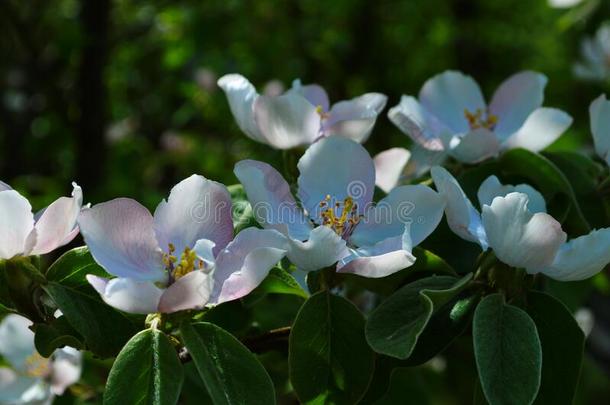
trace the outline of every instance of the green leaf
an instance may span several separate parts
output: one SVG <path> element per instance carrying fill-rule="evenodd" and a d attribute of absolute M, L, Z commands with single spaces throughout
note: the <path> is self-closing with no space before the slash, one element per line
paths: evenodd
<path fill-rule="evenodd" d="M 373 403 L 377 405 L 412 404 L 423 405 L 430 404 L 430 393 L 426 391 L 427 381 L 424 380 L 421 370 L 416 370 L 409 368 L 397 368 L 392 371 L 388 388 L 384 395 Z"/>
<path fill-rule="evenodd" d="M 570 312 L 562 303 L 550 295 L 540 292 L 531 291 L 527 297 L 527 312 L 535 322 L 542 347 L 542 376 L 540 389 L 536 400 L 536 404 L 572 404 L 579 378 L 584 348 L 585 336 Z"/>
<path fill-rule="evenodd" d="M 583 215 L 571 185 L 566 177 L 556 165 L 543 156 L 524 149 L 512 149 L 502 155 L 499 160 L 499 164 L 503 177 L 513 177 L 515 181 L 522 181 L 528 183 L 542 193 L 547 203 L 549 213 L 561 222 L 570 214 L 573 225 L 578 228 L 578 232 L 588 233 L 590 227 Z"/>
<path fill-rule="evenodd" d="M 35 338 L 34 340 L 37 351 L 44 357 L 50 357 L 56 349 L 66 346 L 77 348 L 82 348 L 82 337 L 68 322 L 64 315 L 55 319 L 49 324 L 40 323 L 34 325 Z"/>
<path fill-rule="evenodd" d="M 536 397 L 541 381 L 542 353 L 540 341 L 534 321 L 522 310 L 516 307 L 505 303 L 503 295 L 496 293 L 483 298 L 475 312 L 473 324 L 473 337 L 475 357 L 483 392 L 491 405 L 508 404 L 531 404 Z"/>
<path fill-rule="evenodd" d="M 405 283 L 413 274 L 420 273 L 425 273 L 456 276 L 455 270 L 440 257 L 433 253 L 419 247 L 413 248 L 413 254 L 416 258 L 415 264 L 410 267 L 383 278 L 370 278 L 361 276 L 354 274 L 341 274 L 344 280 L 354 283 L 368 290 L 385 296 L 389 296 L 399 287 Z"/>
<path fill-rule="evenodd" d="M 256 302 L 268 294 L 282 294 L 295 295 L 306 299 L 310 295 L 304 291 L 292 275 L 281 268 L 276 267 L 271 269 L 271 270 L 267 276 L 259 286 L 243 299 L 249 303 Z"/>
<path fill-rule="evenodd" d="M 259 226 L 254 216 L 251 205 L 248 200 L 244 189 L 241 184 L 229 185 L 228 188 L 232 201 L 232 217 L 235 230 L 235 234 L 244 229 L 250 227 L 259 227 Z"/>
<path fill-rule="evenodd" d="M 181 324 L 180 332 L 211 398 L 216 405 L 228 404 L 259 404 L 263 405 L 275 404 L 275 393 L 271 379 L 264 368 L 255 356 L 232 335 L 215 325 L 204 322 L 191 324 L 187 321 Z"/>
<path fill-rule="evenodd" d="M 418 280 L 403 287 L 385 301 L 370 314 L 366 327 L 366 338 L 370 346 L 377 352 L 401 359 L 406 359 L 410 357 L 421 335 L 434 313 L 454 298 L 467 286 L 473 274 L 468 274 L 462 278 L 443 276 L 434 276 Z"/>
<path fill-rule="evenodd" d="M 159 405 L 169 405 L 177 403 L 184 379 L 184 371 L 175 349 L 165 334 L 157 330 L 150 329 L 139 332 L 126 344 L 117 357 L 109 374 L 104 396 L 104 405 L 144 404 Z"/>
<path fill-rule="evenodd" d="M 137 331 L 135 325 L 123 314 L 115 310 L 97 298 L 97 293 L 91 289 L 91 296 L 81 291 L 52 282 L 47 284 L 43 287 L 56 304 L 72 327 L 82 335 L 88 348 L 96 354 L 102 357 L 110 357 L 116 355 L 124 345 Z"/>
<path fill-rule="evenodd" d="M 103 277 L 110 277 L 103 268 L 97 264 L 91 255 L 87 246 L 75 248 L 65 253 L 54 262 L 47 270 L 46 276 L 49 281 L 53 281 L 68 287 L 77 288 L 87 285 L 86 275 L 91 274 Z"/>
<path fill-rule="evenodd" d="M 355 306 L 344 298 L 336 296 L 327 291 L 322 291 L 310 297 L 301 308 L 294 323 L 289 340 L 289 349 L 290 379 L 297 395 L 302 403 L 311 404 L 329 403 L 338 404 L 355 404 L 362 398 L 370 382 L 374 369 L 374 355 L 366 343 L 364 335 L 364 318 Z"/>

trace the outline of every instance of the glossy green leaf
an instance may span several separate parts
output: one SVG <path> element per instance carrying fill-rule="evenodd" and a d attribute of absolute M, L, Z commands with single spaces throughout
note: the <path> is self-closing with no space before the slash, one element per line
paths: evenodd
<path fill-rule="evenodd" d="M 37 351 L 44 357 L 50 357 L 56 349 L 66 346 L 77 348 L 81 348 L 83 346 L 82 342 L 83 338 L 68 322 L 64 315 L 54 319 L 50 324 L 40 323 L 34 325 L 35 338 L 34 340 Z"/>
<path fill-rule="evenodd" d="M 87 273 L 103 277 L 109 277 L 103 268 L 96 263 L 86 246 L 82 246 L 73 249 L 65 253 L 54 262 L 47 270 L 46 276 L 49 281 L 53 281 L 68 287 L 75 288 L 79 288 L 88 284 L 86 277 Z"/>
<path fill-rule="evenodd" d="M 372 377 L 374 366 L 374 357 L 364 338 L 364 318 L 355 306 L 344 298 L 336 296 L 327 291 L 322 291 L 310 297 L 299 311 L 290 336 L 289 349 L 290 379 L 297 395 L 302 403 L 309 404 L 331 403 L 336 404 L 356 404 L 364 394 Z"/>
<path fill-rule="evenodd" d="M 550 295 L 541 292 L 531 291 L 527 297 L 527 312 L 535 322 L 542 347 L 542 376 L 540 389 L 535 404 L 572 404 L 579 378 L 582 362 L 585 336 L 572 315 L 562 303 Z"/>
<path fill-rule="evenodd" d="M 526 312 L 514 306 L 505 303 L 503 295 L 496 293 L 484 298 L 479 304 L 475 312 L 473 324 L 473 339 L 476 362 L 480 380 L 485 397 L 491 405 L 517 404 L 530 405 L 536 397 L 541 382 L 542 350 L 535 323 Z"/>
<path fill-rule="evenodd" d="M 286 271 L 277 267 L 272 268 L 267 276 L 260 285 L 245 298 L 247 300 L 251 300 L 255 301 L 267 294 L 284 294 L 295 295 L 304 298 L 308 298 L 309 294 L 305 292 L 292 275 Z"/>
<path fill-rule="evenodd" d="M 215 325 L 204 322 L 191 324 L 187 321 L 182 323 L 180 330 L 186 346 L 197 368 L 210 397 L 216 405 L 249 404 L 271 405 L 275 403 L 275 393 L 271 379 L 264 368 L 255 356 L 232 335 Z"/>
<path fill-rule="evenodd" d="M 136 326 L 123 314 L 112 308 L 100 300 L 91 288 L 90 294 L 53 282 L 45 285 L 44 289 L 54 301 L 72 327 L 82 335 L 88 348 L 97 355 L 103 357 L 108 357 L 116 355 L 124 345 L 137 331 Z"/>
<path fill-rule="evenodd" d="M 447 276 L 434 276 L 418 280 L 403 287 L 387 299 L 376 309 L 370 315 L 366 325 L 366 338 L 370 346 L 377 352 L 401 359 L 407 359 L 412 353 L 421 335 L 434 313 L 458 295 L 467 285 L 473 274 L 469 274 L 460 279 Z"/>
<path fill-rule="evenodd" d="M 126 344 L 117 357 L 110 372 L 104 394 L 104 405 L 146 404 L 157 405 L 170 405 L 177 404 L 184 378 L 184 371 L 176 351 L 165 334 L 157 330 L 148 329 L 138 333 Z"/>

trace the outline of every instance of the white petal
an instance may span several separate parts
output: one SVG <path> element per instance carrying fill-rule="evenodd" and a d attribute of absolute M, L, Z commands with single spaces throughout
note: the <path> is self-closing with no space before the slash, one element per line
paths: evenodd
<path fill-rule="evenodd" d="M 325 226 L 319 226 L 312 230 L 309 239 L 305 242 L 293 239 L 288 240 L 289 243 L 287 257 L 299 269 L 303 271 L 315 271 L 332 265 L 348 254 L 345 241 L 340 237 L 331 229 Z"/>
<path fill-rule="evenodd" d="M 308 145 L 318 138 L 320 134 L 321 118 L 316 109 L 307 99 L 295 93 L 288 93 L 279 97 L 259 96 L 254 105 L 254 116 L 262 135 L 268 144 L 278 149 L 287 149 L 302 145 Z"/>
<path fill-rule="evenodd" d="M 446 71 L 428 80 L 422 88 L 419 95 L 419 99 L 422 105 L 445 125 L 452 129 L 453 133 L 465 133 L 469 131 L 469 125 L 465 115 L 466 110 L 472 113 L 478 110 L 484 111 L 486 107 L 480 88 L 473 78 L 456 71 Z"/>
<path fill-rule="evenodd" d="M 385 95 L 378 93 L 368 93 L 353 99 L 339 102 L 333 105 L 329 113 L 329 117 L 323 123 L 322 129 L 326 136 L 333 135 L 339 135 L 353 140 L 360 143 L 364 143 L 368 138 L 375 124 L 377 117 L 385 106 L 387 99 Z"/>
<path fill-rule="evenodd" d="M 12 188 L 7 184 L 1 181 L 0 182 L 0 191 L 12 190 Z"/>
<path fill-rule="evenodd" d="M 549 266 L 553 261 L 560 247 L 566 240 L 567 235 L 562 231 L 560 223 L 546 213 L 538 213 L 534 214 L 528 210 L 528 195 L 521 193 L 511 193 L 504 197 L 496 197 L 491 204 L 483 206 L 482 219 L 490 246 L 499 260 L 513 267 L 524 268 L 530 272 L 535 272 L 542 268 Z"/>
<path fill-rule="evenodd" d="M 33 378 L 22 376 L 11 369 L 6 367 L 0 367 L 0 404 L 7 405 L 15 405 L 36 404 L 29 401 L 43 400 L 46 396 L 44 392 L 44 382 L 39 378 Z"/>
<path fill-rule="evenodd" d="M 163 281 L 167 278 L 162 262 L 162 254 L 154 234 L 153 225 L 153 218 L 149 211 L 135 200 L 124 198 L 119 198 L 81 210 L 78 221 L 81 233 L 95 260 L 111 274 L 120 277 L 127 277 L 143 281 Z"/>
<path fill-rule="evenodd" d="M 404 185 L 394 189 L 373 208 L 369 210 L 354 231 L 350 241 L 357 246 L 371 246 L 392 237 L 400 237 L 403 233 L 406 225 L 410 226 L 410 240 L 414 247 L 420 243 L 435 230 L 442 218 L 445 206 L 444 199 L 435 191 L 424 185 Z"/>
<path fill-rule="evenodd" d="M 209 239 L 216 243 L 215 252 L 221 251 L 233 237 L 233 224 L 231 214 L 232 205 L 230 195 L 226 187 L 220 183 L 209 180 L 199 175 L 193 175 L 173 186 L 167 201 L 163 200 L 156 208 L 154 216 L 154 226 L 156 238 L 162 250 L 167 251 L 169 244 L 173 244 L 176 250 L 176 254 L 180 255 L 186 247 L 192 248 L 199 239 Z"/>
<path fill-rule="evenodd" d="M 215 256 L 214 249 L 216 245 L 213 241 L 206 239 L 201 239 L 194 244 L 193 251 L 197 254 L 198 258 L 204 262 L 206 271 L 209 269 L 211 270 L 215 265 Z"/>
<path fill-rule="evenodd" d="M 536 190 L 527 184 L 520 184 L 515 186 L 511 185 L 503 185 L 496 176 L 493 175 L 489 177 L 481 184 L 477 194 L 480 206 L 490 205 L 495 197 L 503 197 L 512 192 L 518 192 L 526 194 L 529 198 L 528 209 L 533 213 L 542 212 L 546 212 L 546 204 L 543 196 Z"/>
<path fill-rule="evenodd" d="M 145 281 L 137 281 L 132 279 L 122 278 L 109 279 L 103 278 L 93 275 L 87 275 L 87 280 L 100 295 L 103 300 L 109 305 L 115 308 L 125 312 L 137 314 L 148 314 L 158 312 L 158 305 L 164 290 L 157 287 L 154 283 Z"/>
<path fill-rule="evenodd" d="M 385 239 L 371 246 L 354 249 L 350 249 L 350 254 L 339 262 L 337 266 L 337 271 L 345 273 L 354 273 L 366 277 L 375 278 L 384 277 L 403 269 L 412 266 L 416 259 L 411 253 L 412 245 L 409 234 L 409 226 L 406 225 L 402 234 Z"/>
<path fill-rule="evenodd" d="M 31 206 L 27 199 L 20 195 L 17 191 L 11 190 L 0 191 L 0 259 L 8 259 L 26 252 L 26 240 L 32 231 L 34 226 L 34 219 Z"/>
<path fill-rule="evenodd" d="M 266 228 L 282 230 L 281 223 L 287 226 L 290 237 L 301 240 L 306 240 L 312 228 L 310 221 L 305 216 L 302 209 L 298 205 L 295 200 L 288 184 L 279 172 L 267 163 L 251 160 L 242 160 L 235 165 L 234 173 L 243 185 L 257 222 Z"/>
<path fill-rule="evenodd" d="M 62 395 L 68 387 L 79 381 L 82 369 L 82 354 L 76 349 L 69 347 L 64 347 L 64 348 L 56 350 L 53 355 L 53 359 L 51 364 L 52 372 L 51 370 L 50 383 L 52 392 L 56 395 Z"/>
<path fill-rule="evenodd" d="M 438 192 L 445 200 L 446 205 L 445 210 L 448 225 L 452 231 L 462 238 L 468 241 L 479 243 L 484 251 L 488 247 L 486 234 L 481 221 L 481 216 L 467 197 L 455 178 L 445 169 L 439 166 L 432 167 L 431 174 Z"/>
<path fill-rule="evenodd" d="M 213 273 L 214 281 L 214 290 L 212 302 L 220 303 L 238 299 L 247 295 L 263 281 L 272 267 L 278 263 L 284 256 L 288 250 L 287 239 L 281 233 L 274 230 L 263 230 L 255 228 L 247 228 L 240 232 L 234 240 L 218 255 L 216 268 Z"/>
<path fill-rule="evenodd" d="M 30 320 L 22 316 L 14 314 L 8 314 L 0 323 L 0 355 L 7 360 L 14 369 L 25 372 L 28 358 L 36 353 L 34 342 L 34 333 L 28 328 L 33 324 Z"/>
<path fill-rule="evenodd" d="M 503 82 L 498 88 L 493 96 L 489 106 L 490 113 L 497 115 L 498 121 L 493 131 L 502 138 L 513 134 L 521 127 L 527 118 L 533 111 L 541 106 L 544 98 L 544 89 L 548 80 L 545 76 L 539 73 L 531 71 L 524 71 L 513 75 Z"/>
<path fill-rule="evenodd" d="M 263 138 L 254 119 L 253 106 L 254 101 L 258 98 L 258 94 L 252 84 L 244 77 L 238 74 L 226 74 L 218 80 L 218 84 L 223 90 L 227 97 L 231 111 L 239 127 L 246 135 L 255 140 L 261 142 L 265 142 L 264 136 Z"/>
<path fill-rule="evenodd" d="M 502 145 L 502 149 L 507 149 L 521 147 L 536 152 L 541 150 L 552 144 L 571 124 L 573 120 L 571 116 L 561 110 L 550 108 L 538 108 L 532 112 L 523 125 L 519 130 L 508 138 Z"/>
<path fill-rule="evenodd" d="M 36 233 L 37 233 L 36 243 L 31 253 L 33 255 L 39 255 L 48 253 L 60 246 L 67 244 L 76 236 L 77 232 L 75 229 L 77 226 L 76 222 L 82 206 L 83 197 L 81 188 L 75 183 L 73 183 L 72 197 L 61 197 L 46 208 L 35 224 Z"/>
<path fill-rule="evenodd" d="M 378 154 L 373 158 L 375 167 L 375 184 L 386 193 L 390 192 L 395 187 L 400 183 L 401 175 L 411 155 L 411 153 L 406 149 L 397 147 L 386 150 Z"/>
<path fill-rule="evenodd" d="M 603 94 L 592 102 L 589 109 L 590 117 L 590 125 L 595 147 L 595 150 L 598 155 L 610 165 L 610 101 L 607 100 L 605 94 Z"/>
<path fill-rule="evenodd" d="M 484 128 L 480 128 L 467 133 L 461 137 L 454 137 L 450 146 L 449 154 L 459 161 L 466 163 L 477 163 L 489 158 L 496 156 L 500 150 L 500 144 L 498 139 L 494 133 Z"/>
<path fill-rule="evenodd" d="M 295 92 L 299 94 L 308 100 L 312 105 L 317 107 L 320 106 L 323 112 L 327 112 L 330 107 L 329 98 L 324 88 L 317 84 L 302 85 L 300 79 L 295 79 L 292 84 L 292 88 L 287 91 L 290 92 Z"/>
<path fill-rule="evenodd" d="M 213 287 L 213 279 L 211 275 L 204 272 L 196 270 L 189 273 L 177 280 L 165 290 L 159 301 L 158 310 L 163 313 L 171 313 L 183 310 L 192 309 L 201 309 L 209 302 Z"/>
<path fill-rule="evenodd" d="M 569 241 L 561 246 L 558 253 L 553 262 L 550 266 L 541 270 L 541 272 L 552 278 L 562 281 L 572 281 L 583 280 L 593 276 L 604 269 L 604 268 L 610 261 L 610 228 L 595 230 L 588 234 Z"/>
<path fill-rule="evenodd" d="M 388 119 L 414 141 L 426 149 L 437 151 L 442 151 L 444 147 L 439 136 L 442 133 L 452 133 L 449 129 L 430 113 L 413 97 L 403 95 L 399 104 L 391 108 L 388 113 Z"/>
<path fill-rule="evenodd" d="M 298 194 L 300 201 L 310 217 L 321 223 L 320 217 L 321 211 L 320 202 L 324 201 L 328 194 L 331 198 L 330 204 L 337 202 L 342 203 L 347 197 L 351 197 L 357 206 L 357 213 L 363 214 L 372 200 L 375 182 L 375 170 L 373 160 L 363 146 L 343 137 L 332 136 L 323 139 L 310 146 L 298 162 L 299 175 L 298 182 L 299 187 Z"/>

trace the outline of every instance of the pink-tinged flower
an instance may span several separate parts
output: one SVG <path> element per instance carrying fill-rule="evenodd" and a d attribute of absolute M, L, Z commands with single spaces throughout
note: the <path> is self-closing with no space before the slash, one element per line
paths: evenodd
<path fill-rule="evenodd" d="M 50 358 L 44 358 L 36 351 L 34 341 L 34 334 L 29 328 L 33 323 L 20 315 L 10 314 L 0 322 L 0 354 L 8 364 L 0 368 L 0 404 L 44 404 L 51 403 L 55 395 L 62 395 L 69 386 L 77 382 L 80 378 L 82 366 L 82 355 L 78 350 L 68 347 L 56 350 Z"/>
<path fill-rule="evenodd" d="M 596 153 L 610 166 L 610 101 L 607 100 L 605 95 L 603 94 L 592 102 L 589 109 L 590 117 L 590 125 Z"/>
<path fill-rule="evenodd" d="M 280 96 L 259 95 L 253 85 L 244 77 L 238 74 L 228 74 L 219 79 L 218 84 L 224 91 L 228 99 L 231 111 L 241 130 L 250 138 L 278 149 L 286 149 L 309 144 L 324 136 L 337 135 L 349 138 L 361 143 L 367 140 L 378 116 L 385 106 L 388 97 L 379 93 L 368 93 L 352 99 L 338 102 L 331 106 L 326 91 L 318 84 L 302 85 L 300 80 L 295 80 L 291 88 Z"/>
<path fill-rule="evenodd" d="M 476 163 L 499 154 L 503 150 L 519 147 L 534 151 L 542 150 L 556 140 L 572 124 L 572 118 L 564 112 L 557 109 L 542 107 L 544 89 L 547 79 L 544 75 L 529 71 L 520 72 L 507 79 L 496 91 L 488 105 L 486 103 L 478 85 L 471 77 L 455 71 L 447 71 L 432 78 L 425 83 L 419 94 L 419 100 L 411 96 L 403 96 L 400 103 L 389 110 L 388 116 L 397 127 L 412 138 L 417 148 L 429 151 L 431 155 L 441 155 L 436 158 L 428 156 L 420 161 L 434 161 L 438 163 L 443 156 L 450 156 L 464 163 Z M 388 166 L 388 170 L 395 172 L 405 168 Z"/>
<path fill-rule="evenodd" d="M 600 229 L 566 242 L 568 236 L 563 231 L 559 222 L 546 213 L 546 204 L 541 194 L 529 185 L 502 185 L 495 176 L 491 176 L 482 183 L 478 191 L 478 198 L 482 213 L 478 211 L 469 200 L 456 180 L 447 170 L 437 166 L 432 169 L 432 177 L 439 192 L 446 202 L 445 211 L 449 227 L 461 238 L 479 244 L 483 250 L 492 249 L 499 260 L 513 267 L 523 268 L 530 274 L 542 273 L 552 278 L 563 281 L 570 281 L 586 279 L 601 271 L 610 261 L 610 228 Z"/>
<path fill-rule="evenodd" d="M 240 161 L 235 167 L 235 174 L 243 185 L 253 209 L 254 216 L 263 227 L 279 231 L 289 239 L 287 256 L 300 270 L 311 271 L 338 264 L 337 271 L 355 273 L 368 277 L 382 277 L 412 265 L 415 259 L 411 253 L 412 248 L 424 240 L 437 226 L 442 216 L 444 205 L 438 194 L 424 184 L 398 187 L 376 205 L 372 205 L 375 177 L 375 169 L 373 161 L 363 146 L 345 137 L 331 136 L 322 139 L 309 147 L 298 163 L 300 174 L 298 180 L 297 203 L 286 181 L 277 170 L 264 162 L 249 160 Z"/>
<path fill-rule="evenodd" d="M 45 254 L 72 241 L 78 233 L 77 220 L 82 204 L 82 189 L 73 182 L 72 197 L 61 197 L 44 209 L 33 215 L 31 204 L 27 199 L 4 183 L 0 182 L 0 259 L 10 259 L 17 256 L 25 256 Z"/>
<path fill-rule="evenodd" d="M 610 80 L 610 24 L 606 23 L 598 28 L 594 36 L 583 39 L 581 43 L 581 50 L 582 60 L 574 65 L 574 72 L 575 76 L 581 79 L 589 81 L 596 81 L 601 82 Z"/>
<path fill-rule="evenodd" d="M 79 218 L 81 232 L 95 260 L 109 273 L 118 278 L 108 279 L 90 275 L 86 278 L 109 305 L 129 313 L 167 313 L 213 305 L 243 297 L 260 284 L 270 270 L 286 253 L 286 240 L 279 232 L 250 228 L 243 230 L 233 240 L 233 227 L 230 196 L 225 186 L 198 175 L 193 175 L 174 186 L 167 201 L 163 200 L 157 207 L 153 215 L 134 199 L 118 198 L 83 210 Z"/>

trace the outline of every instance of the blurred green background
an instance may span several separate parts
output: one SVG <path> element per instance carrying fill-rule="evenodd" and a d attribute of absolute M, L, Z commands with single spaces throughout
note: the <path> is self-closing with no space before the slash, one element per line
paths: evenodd
<path fill-rule="evenodd" d="M 427 78 L 446 69 L 459 69 L 476 77 L 488 98 L 501 80 L 521 69 L 536 69 L 549 77 L 545 104 L 567 110 L 577 121 L 554 148 L 570 147 L 584 140 L 589 147 L 587 104 L 603 90 L 599 85 L 579 82 L 572 75 L 572 65 L 578 57 L 580 39 L 610 15 L 610 2 L 593 0 L 598 8 L 582 7 L 568 11 L 550 8 L 546 0 L 476 0 L 374 1 L 354 0 L 316 1 L 261 0 L 151 1 L 119 0 L 3 0 L 0 4 L 1 99 L 0 106 L 0 178 L 37 199 L 34 205 L 42 205 L 70 190 L 70 181 L 77 180 L 84 188 L 86 202 L 98 202 L 117 196 L 132 196 L 151 206 L 177 181 L 195 172 L 228 184 L 236 182 L 231 170 L 235 162 L 246 157 L 278 162 L 281 154 L 242 136 L 231 115 L 224 95 L 215 84 L 217 77 L 236 71 L 246 76 L 262 91 L 266 87 L 289 86 L 294 77 L 325 86 L 333 102 L 374 90 L 389 95 L 388 107 L 397 103 L 401 94 L 416 94 Z M 373 154 L 390 146 L 407 146 L 407 138 L 388 122 L 384 112 L 366 146 Z"/>

